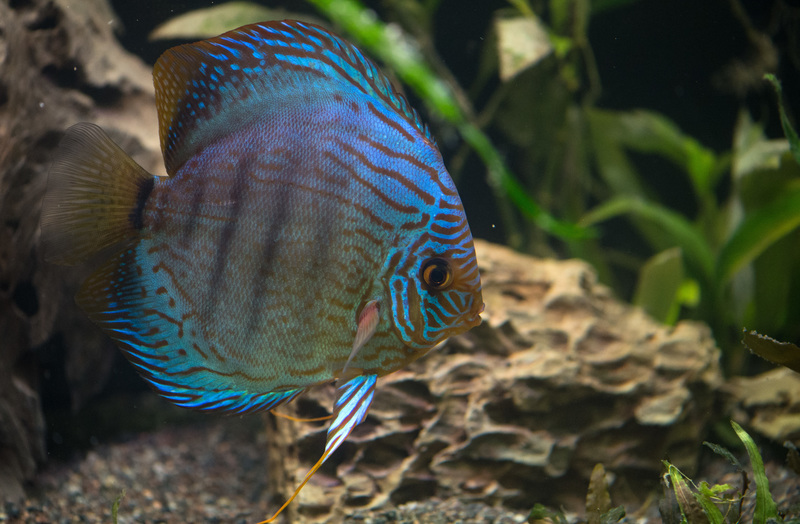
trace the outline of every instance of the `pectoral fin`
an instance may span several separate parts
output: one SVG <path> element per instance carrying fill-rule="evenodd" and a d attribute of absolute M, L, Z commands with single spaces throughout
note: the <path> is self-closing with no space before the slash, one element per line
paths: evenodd
<path fill-rule="evenodd" d="M 372 300 L 366 304 L 359 315 L 357 330 L 352 350 L 341 372 L 340 380 L 346 381 L 353 377 L 348 374 L 349 366 L 360 349 L 372 338 L 375 333 L 380 320 L 379 305 L 378 300 Z"/>
<path fill-rule="evenodd" d="M 307 474 L 294 493 L 270 519 L 264 521 L 258 524 L 273 522 L 278 516 L 292 501 L 300 491 L 331 454 L 340 446 L 355 427 L 363 421 L 373 398 L 377 377 L 373 374 L 354 377 L 337 388 L 337 399 L 334 407 L 333 420 L 327 434 L 327 440 L 325 450 L 320 458 Z"/>

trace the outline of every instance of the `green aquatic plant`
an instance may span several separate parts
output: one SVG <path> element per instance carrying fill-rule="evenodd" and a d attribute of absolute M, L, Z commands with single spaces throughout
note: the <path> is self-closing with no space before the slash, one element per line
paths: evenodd
<path fill-rule="evenodd" d="M 125 495 L 125 491 L 126 490 L 122 489 L 113 502 L 111 508 L 111 515 L 113 524 L 118 524 L 118 515 L 119 507 L 123 498 Z"/>
<path fill-rule="evenodd" d="M 781 82 L 772 74 L 765 74 L 764 79 L 771 83 L 775 91 L 778 100 L 779 112 L 784 133 L 789 142 L 792 153 L 796 161 L 800 164 L 800 138 L 794 129 L 786 113 L 783 100 L 783 94 Z"/>
<path fill-rule="evenodd" d="M 600 172 L 607 174 L 608 187 L 617 187 L 614 195 L 586 213 L 581 220 L 582 225 L 591 226 L 619 216 L 628 217 L 655 254 L 641 266 L 636 302 L 661 321 L 674 322 L 681 306 L 688 315 L 707 321 L 712 327 L 721 346 L 730 351 L 738 342 L 736 335 L 743 324 L 755 325 L 764 330 L 780 328 L 792 308 L 792 269 L 800 260 L 792 247 L 797 240 L 800 221 L 800 168 L 791 155 L 786 140 L 765 140 L 762 128 L 743 113 L 740 117 L 732 153 L 717 155 L 704 148 L 659 115 L 647 112 L 623 113 L 592 110 L 596 136 L 604 136 L 603 155 L 598 155 Z M 637 186 L 638 177 L 625 159 L 626 150 L 655 154 L 676 163 L 691 182 L 699 212 L 692 219 L 659 202 L 656 196 Z M 724 175 L 731 190 L 728 197 L 720 202 L 716 189 Z M 597 266 L 607 261 L 595 258 Z M 731 365 L 728 370 L 737 371 L 738 365 Z"/>
<path fill-rule="evenodd" d="M 738 490 L 727 483 L 711 485 L 704 481 L 697 484 L 684 474 L 668 461 L 664 461 L 666 472 L 663 479 L 667 503 L 662 505 L 662 518 L 666 524 L 721 524 L 741 522 L 744 498 L 750 487 L 750 481 L 746 470 L 730 452 L 721 446 L 705 443 L 714 452 L 724 457 L 740 471 L 742 476 L 742 485 Z M 762 458 L 754 441 L 736 422 L 731 421 L 731 426 L 745 448 L 750 461 L 756 491 L 753 524 L 783 523 L 788 524 L 800 523 L 799 517 L 785 520 L 769 490 L 769 483 Z M 670 507 L 670 500 L 680 511 L 674 512 Z"/>
<path fill-rule="evenodd" d="M 743 332 L 743 344 L 752 352 L 760 357 L 773 363 L 781 365 L 800 373 L 800 347 L 791 343 L 778 341 L 754 331 L 749 332 L 745 329 Z"/>
<path fill-rule="evenodd" d="M 599 463 L 594 466 L 587 491 L 585 510 L 585 524 L 613 524 L 622 520 L 625 516 L 625 511 L 622 506 L 612 507 L 605 468 Z M 569 521 L 563 511 L 552 510 L 541 504 L 537 503 L 530 512 L 528 518 L 528 523 L 532 524 L 549 521 L 558 524 L 567 524 Z"/>
<path fill-rule="evenodd" d="M 732 453 L 722 446 L 705 442 L 707 447 L 730 462 L 741 475 L 741 485 L 738 489 L 730 484 L 710 484 L 705 481 L 696 482 L 683 473 L 669 461 L 664 461 L 665 472 L 662 478 L 664 498 L 658 506 L 664 524 L 732 524 L 742 522 L 743 504 L 751 484 L 750 478 L 745 468 Z M 754 441 L 736 422 L 731 421 L 731 426 L 745 448 L 749 458 L 756 492 L 752 524 L 800 524 L 800 518 L 788 518 L 780 512 L 769 490 L 769 483 L 762 458 Z M 612 507 L 605 471 L 600 463 L 594 469 L 587 492 L 585 518 L 577 521 L 589 524 L 608 524 L 619 522 L 626 515 L 623 506 Z M 559 524 L 569 522 L 563 511 L 553 510 L 541 504 L 535 504 L 528 517 L 529 523 L 550 521 Z M 796 449 L 790 449 L 790 457 L 798 455 Z"/>

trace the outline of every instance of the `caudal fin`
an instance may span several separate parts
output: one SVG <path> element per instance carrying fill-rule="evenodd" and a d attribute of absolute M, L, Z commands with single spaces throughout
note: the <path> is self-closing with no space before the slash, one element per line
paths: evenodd
<path fill-rule="evenodd" d="M 100 127 L 89 123 L 79 123 L 68 129 L 58 149 L 54 163 L 49 174 L 47 191 L 43 202 L 41 222 L 42 242 L 47 260 L 58 264 L 74 265 L 86 260 L 104 248 L 133 237 L 142 226 L 142 213 L 144 204 L 154 185 L 154 177 L 141 167 L 111 140 Z"/>

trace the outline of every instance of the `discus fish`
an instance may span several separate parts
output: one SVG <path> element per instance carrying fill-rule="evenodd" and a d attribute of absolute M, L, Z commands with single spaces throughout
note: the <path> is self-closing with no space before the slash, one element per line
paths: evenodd
<path fill-rule="evenodd" d="M 48 258 L 55 263 L 76 264 L 107 255 L 79 291 L 75 301 L 120 346 L 128 359 L 160 395 L 177 405 L 201 410 L 240 413 L 274 409 L 313 386 L 338 380 L 337 395 L 324 453 L 291 497 L 270 520 L 284 509 L 319 467 L 365 417 L 379 377 L 398 370 L 439 343 L 478 324 L 483 307 L 480 278 L 471 234 L 462 204 L 428 128 L 384 74 L 355 47 L 321 27 L 293 20 L 249 25 L 211 39 L 169 49 L 153 67 L 160 140 L 168 177 L 154 177 L 138 165 L 97 126 L 80 122 L 67 131 L 52 168 L 42 210 L 42 239 Z"/>

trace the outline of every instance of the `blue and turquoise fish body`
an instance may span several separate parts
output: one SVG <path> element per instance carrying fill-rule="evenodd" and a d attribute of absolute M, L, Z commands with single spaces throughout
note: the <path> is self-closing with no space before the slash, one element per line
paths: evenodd
<path fill-rule="evenodd" d="M 342 382 L 323 461 L 365 415 L 377 377 L 395 371 L 440 342 L 477 324 L 483 307 L 478 269 L 471 234 L 459 196 L 430 134 L 389 81 L 356 48 L 316 25 L 287 21 L 247 26 L 213 39 L 174 48 L 160 58 L 154 69 L 161 141 L 169 177 L 153 177 L 140 168 L 97 127 L 81 123 L 68 131 L 53 169 L 43 210 L 42 233 L 52 261 L 76 264 L 115 244 L 119 249 L 86 281 L 77 299 L 88 315 L 116 340 L 140 373 L 164 396 L 179 405 L 199 409 L 241 412 L 271 409 L 309 387 L 337 379 Z"/>

